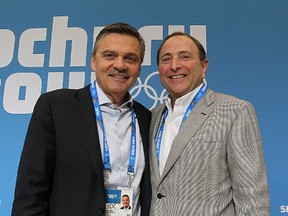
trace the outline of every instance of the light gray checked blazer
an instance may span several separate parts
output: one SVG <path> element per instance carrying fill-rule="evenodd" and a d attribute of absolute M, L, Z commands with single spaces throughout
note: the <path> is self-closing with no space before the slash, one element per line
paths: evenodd
<path fill-rule="evenodd" d="M 270 201 L 261 139 L 255 111 L 252 105 L 246 101 L 227 95 L 218 93 L 208 90 L 205 95 L 196 105 L 182 126 L 173 142 L 162 176 L 160 177 L 155 146 L 155 140 L 161 120 L 162 114 L 165 108 L 164 104 L 160 105 L 153 110 L 150 132 L 151 155 L 150 160 L 152 187 L 152 198 L 150 212 L 150 216 L 232 216 L 236 215 L 265 216 L 270 215 Z"/>

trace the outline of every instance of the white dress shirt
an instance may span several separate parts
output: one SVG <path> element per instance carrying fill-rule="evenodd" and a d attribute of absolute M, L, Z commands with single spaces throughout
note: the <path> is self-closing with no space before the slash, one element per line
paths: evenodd
<path fill-rule="evenodd" d="M 164 126 L 161 144 L 160 149 L 159 166 L 160 174 L 161 176 L 165 166 L 165 165 L 169 155 L 172 144 L 180 128 L 184 114 L 185 114 L 186 110 L 193 99 L 197 93 L 200 89 L 202 85 L 200 85 L 192 91 L 183 96 L 175 100 L 174 108 L 172 109 L 171 101 L 171 97 L 167 97 L 165 101 L 166 108 L 168 109 L 168 113 Z"/>
<path fill-rule="evenodd" d="M 97 91 L 102 114 L 105 132 L 110 155 L 111 170 L 111 174 L 109 176 L 109 187 L 128 187 L 128 177 L 127 172 L 130 152 L 131 138 L 131 125 L 132 119 L 131 114 L 132 114 L 131 110 L 133 102 L 131 98 L 131 99 L 120 106 L 121 107 L 112 104 L 111 100 L 107 97 L 98 85 L 96 84 Z M 139 200 L 140 190 L 140 184 L 145 166 L 145 161 L 142 140 L 140 134 L 140 130 L 138 124 L 137 117 L 136 120 L 136 152 L 135 171 L 133 180 L 131 186 L 133 189 L 134 200 L 133 203 L 133 215 L 140 215 L 140 204 Z M 104 161 L 103 150 L 103 132 L 99 124 L 97 123 L 102 156 L 102 160 Z"/>

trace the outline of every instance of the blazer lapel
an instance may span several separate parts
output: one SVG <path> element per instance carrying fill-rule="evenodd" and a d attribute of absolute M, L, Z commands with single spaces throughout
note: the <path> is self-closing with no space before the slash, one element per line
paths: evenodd
<path fill-rule="evenodd" d="M 166 163 L 161 177 L 159 181 L 159 185 L 160 184 L 162 180 L 163 180 L 175 163 L 184 149 L 191 139 L 213 111 L 215 107 L 214 98 L 214 94 L 212 90 L 208 90 L 206 94 L 204 96 L 196 105 L 184 123 L 182 127 L 179 131 L 172 144 L 172 146 Z"/>
<path fill-rule="evenodd" d="M 135 112 L 137 118 L 138 124 L 140 131 L 141 138 L 143 143 L 143 147 L 145 158 L 148 157 L 148 146 L 145 144 L 149 141 L 148 139 L 149 135 L 147 131 L 147 129 L 149 125 L 147 119 L 144 118 L 148 118 L 148 117 L 144 115 L 138 107 L 138 106 L 135 101 L 133 107 L 133 108 Z"/>
<path fill-rule="evenodd" d="M 90 93 L 89 86 L 87 86 L 77 92 L 79 93 L 74 96 L 76 100 L 72 107 L 78 128 L 82 137 L 88 153 L 94 168 L 99 179 L 104 185 L 103 168 L 102 156 L 101 151 L 96 121 L 96 118 Z"/>
<path fill-rule="evenodd" d="M 152 182 L 159 182 L 160 178 L 160 174 L 157 156 L 156 155 L 156 144 L 155 139 L 157 135 L 159 127 L 161 123 L 162 117 L 162 113 L 164 112 L 165 106 L 164 104 L 161 104 L 153 110 L 152 115 L 150 130 L 150 140 L 149 142 L 151 147 L 150 148 L 151 153 L 150 155 L 151 175 L 151 180 L 153 177 L 154 181 Z"/>

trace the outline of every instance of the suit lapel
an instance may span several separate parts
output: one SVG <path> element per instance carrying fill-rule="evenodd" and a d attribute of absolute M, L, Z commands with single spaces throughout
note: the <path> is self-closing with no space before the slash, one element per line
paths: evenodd
<path fill-rule="evenodd" d="M 75 103 L 71 107 L 74 113 L 75 119 L 80 132 L 80 134 L 83 140 L 92 163 L 100 182 L 103 182 L 103 187 L 104 185 L 103 170 L 103 166 L 102 157 L 99 139 L 98 134 L 95 114 L 91 97 L 90 93 L 89 86 L 86 87 L 78 91 L 75 97 Z"/>
<path fill-rule="evenodd" d="M 184 149 L 191 139 L 213 111 L 215 107 L 214 98 L 214 94 L 212 90 L 208 90 L 206 94 L 204 96 L 196 105 L 184 123 L 182 127 L 179 131 L 172 144 L 172 146 L 166 163 L 161 177 L 159 181 L 159 185 L 160 184 L 162 180 L 163 180 L 175 163 L 181 154 Z"/>
<path fill-rule="evenodd" d="M 147 119 L 144 119 L 149 117 L 147 116 L 145 116 L 138 107 L 138 106 L 135 101 L 133 104 L 133 108 L 135 112 L 137 118 L 138 124 L 140 131 L 141 138 L 143 143 L 143 147 L 145 158 L 148 156 L 148 146 L 145 144 L 148 143 L 148 139 L 149 135 L 148 134 L 147 129 L 149 125 Z"/>
<path fill-rule="evenodd" d="M 150 130 L 150 140 L 149 142 L 151 147 L 150 148 L 151 154 L 150 158 L 151 170 L 151 180 L 153 177 L 154 181 L 152 182 L 159 182 L 160 178 L 160 174 L 157 156 L 156 155 L 156 143 L 155 139 L 157 135 L 158 131 L 161 122 L 162 116 L 163 111 L 164 113 L 165 105 L 163 104 L 161 104 L 153 110 L 152 115 Z"/>

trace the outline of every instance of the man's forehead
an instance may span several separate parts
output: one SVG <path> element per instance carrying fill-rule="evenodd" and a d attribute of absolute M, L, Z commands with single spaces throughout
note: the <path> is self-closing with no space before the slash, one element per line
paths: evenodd
<path fill-rule="evenodd" d="M 192 44 L 196 46 L 196 45 L 193 40 L 189 37 L 185 35 L 176 35 L 170 38 L 165 41 L 162 47 L 169 45 L 172 43 L 177 43 L 175 44 L 179 43 L 179 41 L 191 44 L 192 46 Z"/>
<path fill-rule="evenodd" d="M 175 52 L 180 54 L 189 52 L 189 53 L 193 50 L 197 51 L 197 47 L 193 40 L 190 38 L 184 35 L 178 35 L 171 38 L 170 38 L 166 41 L 164 43 L 161 49 L 160 53 L 163 55 L 165 55 L 175 53 Z"/>

